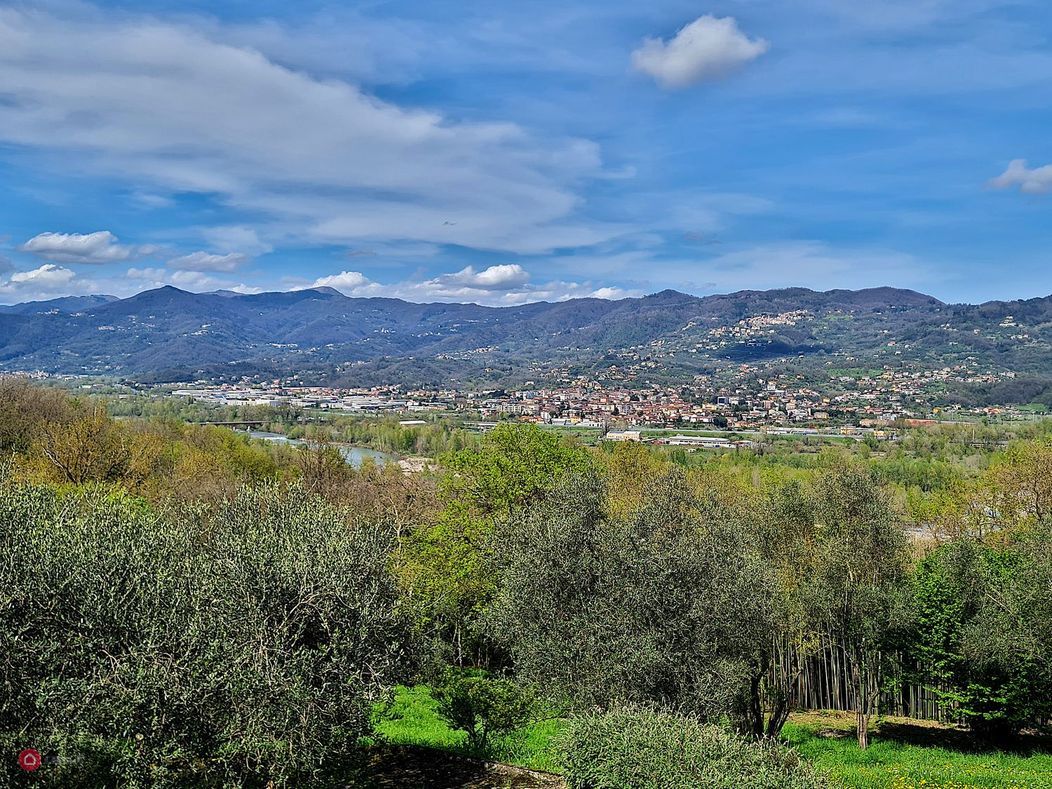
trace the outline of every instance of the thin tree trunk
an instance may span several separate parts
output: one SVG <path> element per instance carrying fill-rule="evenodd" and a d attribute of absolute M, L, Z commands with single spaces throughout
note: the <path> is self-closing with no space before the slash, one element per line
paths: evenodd
<path fill-rule="evenodd" d="M 867 749 L 869 744 L 869 715 L 860 708 L 856 714 L 857 737 L 859 748 L 863 750 Z"/>

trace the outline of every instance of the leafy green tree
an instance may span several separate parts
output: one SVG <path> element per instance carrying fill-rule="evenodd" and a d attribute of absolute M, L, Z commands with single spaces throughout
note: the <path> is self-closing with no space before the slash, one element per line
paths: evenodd
<path fill-rule="evenodd" d="M 298 465 L 303 483 L 308 490 L 324 497 L 329 500 L 336 498 L 340 489 L 351 476 L 351 471 L 337 447 L 332 443 L 330 433 L 314 432 L 298 451 Z"/>
<path fill-rule="evenodd" d="M 1004 455 L 993 467 L 990 473 L 994 495 L 992 503 L 1000 517 L 1002 527 L 1025 529 L 1039 524 L 1052 525 L 1052 441 L 1023 441 L 1010 444 Z"/>
<path fill-rule="evenodd" d="M 605 442 L 599 458 L 606 485 L 607 510 L 612 517 L 623 517 L 641 508 L 646 500 L 650 487 L 660 476 L 668 471 L 668 462 L 663 455 L 653 451 L 650 447 L 637 442 Z"/>
<path fill-rule="evenodd" d="M 592 459 L 586 450 L 556 433 L 533 425 L 501 424 L 487 433 L 478 448 L 451 453 L 439 459 L 446 472 L 442 482 L 442 493 L 449 500 L 467 503 L 478 516 L 498 517 L 544 497 L 558 479 L 569 473 L 580 473 L 592 468 Z"/>
<path fill-rule="evenodd" d="M 35 385 L 23 378 L 0 376 L 0 453 L 27 451 L 44 425 L 50 422 L 63 423 L 70 418 L 73 407 L 73 401 L 61 390 Z"/>
<path fill-rule="evenodd" d="M 931 689 L 949 715 L 960 716 L 973 730 L 986 739 L 1003 740 L 1023 727 L 1037 725 L 1052 712 L 1052 675 L 1041 638 L 1027 645 L 1027 620 L 1042 622 L 1041 600 L 1027 600 L 1036 568 L 1028 567 L 1026 552 L 988 546 L 975 539 L 963 538 L 933 551 L 918 564 L 914 574 L 915 621 L 911 656 L 919 667 L 916 678 Z"/>
<path fill-rule="evenodd" d="M 477 631 L 478 618 L 491 596 L 496 582 L 495 569 L 484 551 L 497 525 L 528 505 L 542 501 L 562 477 L 589 469 L 593 461 L 586 450 L 554 433 L 532 425 L 499 425 L 486 435 L 477 449 L 463 449 L 440 458 L 443 471 L 439 484 L 440 512 L 432 521 L 422 524 L 408 536 L 399 569 L 421 616 L 452 647 L 454 660 L 461 665 L 472 655 L 480 662 L 486 641 Z"/>
<path fill-rule="evenodd" d="M 102 403 L 88 401 L 75 404 L 73 413 L 67 421 L 47 421 L 40 427 L 34 446 L 57 482 L 76 484 L 95 481 L 115 481 L 122 477 L 130 461 L 129 435 L 107 414 Z"/>

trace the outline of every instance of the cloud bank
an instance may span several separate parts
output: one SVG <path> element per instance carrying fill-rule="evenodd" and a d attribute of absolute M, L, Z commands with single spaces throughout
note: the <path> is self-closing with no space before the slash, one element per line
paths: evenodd
<path fill-rule="evenodd" d="M 504 264 L 477 270 L 470 266 L 453 273 L 445 274 L 421 281 L 408 281 L 392 284 L 381 284 L 356 271 L 346 271 L 319 278 L 306 287 L 332 287 L 348 296 L 359 297 L 384 296 L 418 302 L 468 302 L 494 306 L 507 306 L 539 301 L 557 301 L 584 297 L 614 299 L 640 294 L 638 292 L 612 287 L 596 287 L 590 283 L 555 281 L 539 284 L 533 284 L 529 273 L 518 264 Z"/>
<path fill-rule="evenodd" d="M 618 232 L 618 228 L 578 219 L 580 181 L 603 174 L 598 147 L 584 139 L 536 137 L 518 124 L 455 120 L 434 111 L 399 106 L 366 93 L 359 86 L 337 78 L 322 79 L 284 67 L 251 48 L 224 43 L 189 25 L 143 18 L 95 15 L 60 17 L 28 9 L 0 7 L 0 70 L 5 100 L 0 103 L 0 142 L 76 155 L 79 166 L 159 191 L 201 193 L 234 207 L 279 219 L 290 234 L 309 243 L 344 243 L 365 240 L 402 239 L 523 253 L 592 244 Z M 116 241 L 91 234 L 94 244 Z"/>

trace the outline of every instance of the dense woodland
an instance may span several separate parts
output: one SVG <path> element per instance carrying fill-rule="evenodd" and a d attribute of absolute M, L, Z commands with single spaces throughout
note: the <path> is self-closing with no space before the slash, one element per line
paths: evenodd
<path fill-rule="evenodd" d="M 373 727 L 397 684 L 426 683 L 445 718 L 480 752 L 533 719 L 566 720 L 559 761 L 570 786 L 827 786 L 832 782 L 780 742 L 789 712 L 811 706 L 852 710 L 858 748 L 868 747 L 871 722 L 888 711 L 960 724 L 975 742 L 1002 743 L 1052 722 L 1052 431 L 1047 423 L 918 430 L 891 445 L 817 446 L 775 442 L 751 452 L 685 454 L 629 444 L 589 446 L 538 427 L 506 424 L 480 437 L 437 422 L 413 430 L 384 422 L 307 424 L 269 413 L 275 427 L 309 439 L 301 448 L 256 442 L 223 428 L 189 424 L 179 407 L 108 402 L 0 379 L 0 746 L 6 754 L 31 744 L 46 756 L 38 785 L 289 786 L 366 784 L 362 766 L 374 744 Z M 425 473 L 343 463 L 337 440 L 436 459 Z M 5 780 L 28 781 L 6 760 Z"/>

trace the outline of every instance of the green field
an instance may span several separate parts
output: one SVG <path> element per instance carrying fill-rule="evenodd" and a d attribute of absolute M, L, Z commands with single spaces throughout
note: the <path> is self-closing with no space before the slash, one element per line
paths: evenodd
<path fill-rule="evenodd" d="M 962 732 L 933 724 L 896 719 L 877 723 L 870 748 L 861 752 L 855 743 L 851 715 L 842 713 L 795 715 L 782 733 L 787 742 L 844 789 L 960 789 L 964 787 L 995 787 L 999 789 L 1024 789 L 1052 787 L 1052 752 L 1035 750 L 1037 742 L 1022 743 L 1034 752 L 971 751 Z M 560 772 L 554 740 L 564 725 L 559 719 L 533 724 L 495 744 L 487 753 L 474 753 L 467 747 L 465 733 L 451 730 L 437 713 L 437 705 L 426 686 L 398 687 L 392 703 L 376 708 L 375 731 L 379 739 L 395 745 L 408 745 L 434 748 L 548 772 Z"/>
<path fill-rule="evenodd" d="M 795 716 L 783 731 L 784 738 L 807 759 L 847 787 L 862 789 L 955 789 L 961 787 L 997 787 L 1001 789 L 1052 787 L 1052 753 L 1036 751 L 1028 753 L 1025 747 L 1018 753 L 975 750 L 957 730 L 905 719 L 896 719 L 878 724 L 870 747 L 864 751 L 859 750 L 855 741 L 851 717 L 840 714 L 807 714 Z M 1020 743 L 1033 748 L 1035 743 Z"/>
<path fill-rule="evenodd" d="M 496 742 L 484 753 L 475 753 L 467 746 L 465 732 L 452 730 L 438 714 L 437 704 L 426 685 L 411 687 L 398 686 L 391 704 L 378 706 L 375 713 L 375 731 L 379 738 L 392 744 L 431 747 L 547 772 L 560 772 L 554 742 L 563 725 L 562 721 L 557 719 L 535 723 Z"/>

